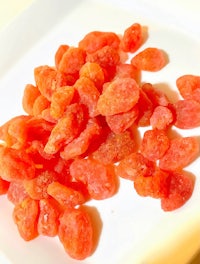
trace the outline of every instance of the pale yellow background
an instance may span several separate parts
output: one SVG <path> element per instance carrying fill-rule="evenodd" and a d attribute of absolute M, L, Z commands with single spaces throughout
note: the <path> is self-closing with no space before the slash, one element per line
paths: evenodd
<path fill-rule="evenodd" d="M 0 0 L 0 30 L 4 28 L 11 20 L 26 8 L 30 5 L 33 0 Z"/>

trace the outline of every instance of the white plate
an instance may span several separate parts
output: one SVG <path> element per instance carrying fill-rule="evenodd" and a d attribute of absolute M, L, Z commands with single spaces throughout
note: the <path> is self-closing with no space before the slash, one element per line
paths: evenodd
<path fill-rule="evenodd" d="M 138 22 L 148 27 L 149 36 L 147 41 L 142 48 L 150 46 L 159 47 L 168 53 L 170 62 L 164 69 L 157 73 L 146 73 L 142 75 L 143 80 L 166 88 L 170 98 L 174 100 L 176 93 L 175 81 L 179 76 L 187 73 L 200 74 L 199 64 L 200 60 L 200 48 L 199 25 L 195 24 L 200 21 L 197 16 L 200 9 L 200 4 L 193 5 L 193 10 L 188 9 L 187 1 L 163 1 L 163 6 L 157 1 L 114 1 L 87 0 L 81 1 L 59 0 L 38 0 L 0 33 L 0 123 L 2 124 L 10 118 L 23 112 L 21 105 L 21 100 L 25 84 L 33 82 L 33 67 L 46 64 L 53 65 L 54 54 L 58 46 L 62 43 L 74 45 L 87 33 L 92 30 L 113 31 L 117 33 L 122 33 L 124 29 L 133 23 Z M 80 263 L 89 264 L 158 264 L 162 263 L 179 264 L 187 263 L 200 246 L 200 181 L 198 164 L 199 159 L 186 168 L 196 175 L 196 184 L 192 197 L 182 208 L 170 213 L 166 213 L 161 210 L 159 200 L 139 197 L 134 191 L 131 183 L 122 179 L 119 193 L 109 200 L 94 202 L 88 204 L 97 208 L 103 224 L 98 246 L 94 254 L 89 258 L 80 262 L 69 258 L 57 239 L 40 237 L 28 243 L 21 239 L 12 220 L 12 206 L 4 197 L 0 198 L 1 209 L 0 226 L 0 263 L 11 264 L 33 264 L 37 263 L 48 264 L 76 264 Z M 200 135 L 200 128 L 187 131 L 181 131 L 182 135 Z M 187 21 L 182 18 L 187 16 Z"/>

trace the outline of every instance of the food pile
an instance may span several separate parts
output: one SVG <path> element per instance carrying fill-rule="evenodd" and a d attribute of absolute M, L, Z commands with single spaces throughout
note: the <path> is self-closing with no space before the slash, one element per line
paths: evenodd
<path fill-rule="evenodd" d="M 200 125 L 200 76 L 190 75 L 184 75 L 179 77 L 176 84 L 182 98 L 173 104 L 165 93 L 156 88 L 150 83 L 142 82 L 142 71 L 149 71 L 153 74 L 165 67 L 168 62 L 165 52 L 155 47 L 149 47 L 142 50 L 144 39 L 143 27 L 138 23 L 134 23 L 123 32 L 122 37 L 113 32 L 93 31 L 84 36 L 76 46 L 60 45 L 55 54 L 55 66 L 46 65 L 35 68 L 34 73 L 35 83 L 26 85 L 23 96 L 22 103 L 25 114 L 14 117 L 0 127 L 0 193 L 7 195 L 8 200 L 14 204 L 13 217 L 22 238 L 27 241 L 34 239 L 39 235 L 54 237 L 58 236 L 66 251 L 71 257 L 80 260 L 89 257 L 94 251 L 94 224 L 86 205 L 91 199 L 98 200 L 106 199 L 117 194 L 120 177 L 128 180 L 134 186 L 133 190 L 141 196 L 148 196 L 161 200 L 161 208 L 165 211 L 171 211 L 181 207 L 191 197 L 196 179 L 183 169 L 199 156 L 199 141 L 195 136 L 184 137 L 171 133 L 172 127 L 183 129 L 191 129 Z M 147 129 L 143 135 L 138 136 L 142 127 Z"/>

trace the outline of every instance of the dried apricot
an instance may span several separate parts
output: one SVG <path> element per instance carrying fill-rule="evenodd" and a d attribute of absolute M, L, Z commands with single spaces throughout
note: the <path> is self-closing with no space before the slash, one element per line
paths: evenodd
<path fill-rule="evenodd" d="M 145 177 L 142 175 L 137 176 L 134 180 L 134 187 L 137 193 L 141 196 L 149 196 L 155 198 L 160 198 L 165 197 L 167 196 L 169 192 L 170 178 L 168 173 L 157 168 L 151 176 Z"/>
<path fill-rule="evenodd" d="M 195 128 L 199 126 L 200 126 L 200 103 L 192 99 L 186 99 L 184 100 L 180 100 L 175 103 L 175 109 L 176 117 L 175 126 L 182 129 L 188 129 Z"/>
<path fill-rule="evenodd" d="M 60 211 L 59 207 L 53 199 L 47 198 L 49 199 L 41 199 L 39 202 L 39 214 L 37 227 L 38 231 L 39 234 L 42 235 L 52 237 L 56 236 L 58 233 L 59 221 Z"/>
<path fill-rule="evenodd" d="M 150 119 L 150 124 L 154 130 L 155 129 L 164 130 L 168 128 L 169 125 L 173 123 L 174 117 L 172 112 L 168 107 L 162 106 L 157 106 L 154 110 L 152 115 Z"/>
<path fill-rule="evenodd" d="M 35 165 L 31 158 L 26 152 L 24 149 L 19 149 L 21 150 L 10 148 L 4 147 L 0 147 L 0 172 L 1 178 L 5 180 L 11 182 L 9 181 L 18 180 L 31 179 L 35 177 Z"/>
<path fill-rule="evenodd" d="M 121 79 L 117 79 L 110 83 L 103 93 L 100 96 L 97 104 L 97 108 L 100 114 L 105 116 L 118 114 L 121 113 L 129 111 L 138 102 L 139 96 L 139 87 L 135 80 L 131 78 L 123 78 Z"/>
<path fill-rule="evenodd" d="M 69 74 L 73 75 L 78 74 L 82 66 L 84 65 L 85 61 L 86 55 L 83 49 L 75 47 L 69 47 L 63 55 L 60 61 L 58 68 L 59 71 L 65 74 Z"/>
<path fill-rule="evenodd" d="M 167 197 L 162 197 L 161 200 L 161 206 L 164 211 L 172 211 L 179 208 L 185 204 L 189 199 L 192 195 L 194 187 L 195 182 L 194 177 L 183 171 L 178 171 L 180 172 L 173 172 L 170 174 L 171 178 L 169 190 L 169 193 Z"/>
<path fill-rule="evenodd" d="M 82 260 L 90 256 L 92 253 L 94 245 L 93 236 L 93 227 L 91 218 L 89 214 L 84 210 L 80 208 L 77 209 L 67 210 L 66 210 L 60 218 L 60 223 L 58 231 L 58 236 L 66 251 L 69 255 L 71 257 L 78 260 Z"/>
<path fill-rule="evenodd" d="M 139 176 L 147 177 L 151 176 L 154 172 L 155 168 L 155 163 L 151 161 L 144 157 L 141 153 L 137 152 L 133 152 L 120 161 L 115 170 L 117 175 L 120 177 L 130 180 L 134 181 L 135 178 Z"/>
<path fill-rule="evenodd" d="M 131 60 L 131 64 L 133 65 L 139 69 L 145 71 L 149 71 L 153 72 L 161 70 L 167 63 L 166 55 L 165 55 L 163 51 L 157 48 L 152 47 L 148 47 L 150 48 L 147 48 L 135 55 Z"/>
<path fill-rule="evenodd" d="M 93 53 L 102 48 L 105 46 L 109 46 L 117 50 L 119 48 L 120 42 L 118 35 L 113 32 L 94 31 L 92 31 L 85 35 L 83 39 L 79 41 L 79 47 L 86 51 L 88 53 Z"/>
<path fill-rule="evenodd" d="M 159 167 L 164 170 L 169 171 L 174 171 L 182 169 L 188 165 L 198 156 L 199 152 L 199 143 L 196 137 L 179 137 L 171 140 L 170 143 L 168 150 L 165 152 L 164 156 L 160 159 L 159 163 Z"/>
<path fill-rule="evenodd" d="M 13 218 L 16 225 L 21 236 L 25 241 L 29 241 L 37 237 L 38 235 L 37 225 L 38 221 L 39 209 L 38 201 L 32 199 L 28 197 L 22 201 L 22 202 L 15 205 L 13 212 Z"/>
<path fill-rule="evenodd" d="M 196 93 L 197 91 L 199 96 L 200 90 L 200 76 L 189 74 L 186 75 L 183 75 L 179 77 L 176 81 L 176 84 L 179 91 L 181 95 L 184 99 L 193 99 L 199 101 L 199 98 Z"/>
<path fill-rule="evenodd" d="M 80 181 L 86 184 L 90 197 L 97 200 L 100 200 L 108 198 L 114 195 L 117 189 L 117 183 L 114 171 L 114 169 L 110 166 L 105 165 L 95 160 L 89 159 L 78 159 L 74 160 L 70 167 L 70 174 L 78 181 Z"/>
<path fill-rule="evenodd" d="M 123 51 L 128 52 L 134 52 L 139 48 L 142 43 L 143 36 L 142 32 L 142 28 L 140 24 L 138 23 L 134 23 L 125 30 L 121 40 L 120 46 Z"/>
<path fill-rule="evenodd" d="M 135 151 L 136 145 L 135 141 L 131 132 L 127 130 L 128 131 L 122 132 L 124 133 L 117 134 L 110 132 L 105 139 L 99 146 L 92 154 L 92 157 L 102 163 L 107 164 L 111 164 L 119 161 L 128 155 Z"/>
<path fill-rule="evenodd" d="M 141 142 L 140 150 L 141 152 L 144 156 L 145 157 L 152 161 L 155 161 L 162 158 L 165 153 L 168 149 L 170 144 L 170 141 L 164 130 L 161 130 L 156 129 L 152 130 L 147 130 L 144 134 L 143 138 Z"/>

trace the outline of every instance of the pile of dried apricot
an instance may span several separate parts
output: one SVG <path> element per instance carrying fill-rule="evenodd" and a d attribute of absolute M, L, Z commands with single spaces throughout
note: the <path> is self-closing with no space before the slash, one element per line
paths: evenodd
<path fill-rule="evenodd" d="M 83 205 L 92 199 L 99 200 L 106 199 L 116 194 L 119 186 L 119 178 L 127 179 L 132 183 L 136 192 L 140 195 L 160 199 L 162 210 L 171 211 L 180 207 L 191 197 L 196 180 L 183 169 L 199 156 L 199 143 L 196 137 L 171 136 L 170 130 L 172 126 L 183 129 L 193 128 L 200 125 L 200 76 L 188 75 L 181 76 L 177 80 L 177 87 L 183 99 L 178 100 L 175 104 L 171 102 L 165 93 L 157 89 L 150 83 L 143 83 L 141 79 L 141 71 L 155 72 L 161 70 L 167 63 L 166 53 L 155 47 L 146 48 L 136 53 L 143 43 L 143 28 L 139 23 L 134 23 L 120 36 L 112 32 L 93 31 L 89 33 L 75 46 L 61 45 L 55 53 L 55 66 L 44 65 L 34 69 L 35 84 L 29 84 L 25 87 L 22 103 L 26 114 L 14 117 L 0 127 L 0 193 L 5 195 L 14 204 L 13 217 L 22 238 L 28 241 L 40 235 L 51 236 L 58 236 L 66 251 L 74 259 L 84 259 L 92 254 L 94 250 L 94 224 L 90 215 Z M 138 134 L 140 127 L 146 127 L 146 131 L 139 140 Z"/>

